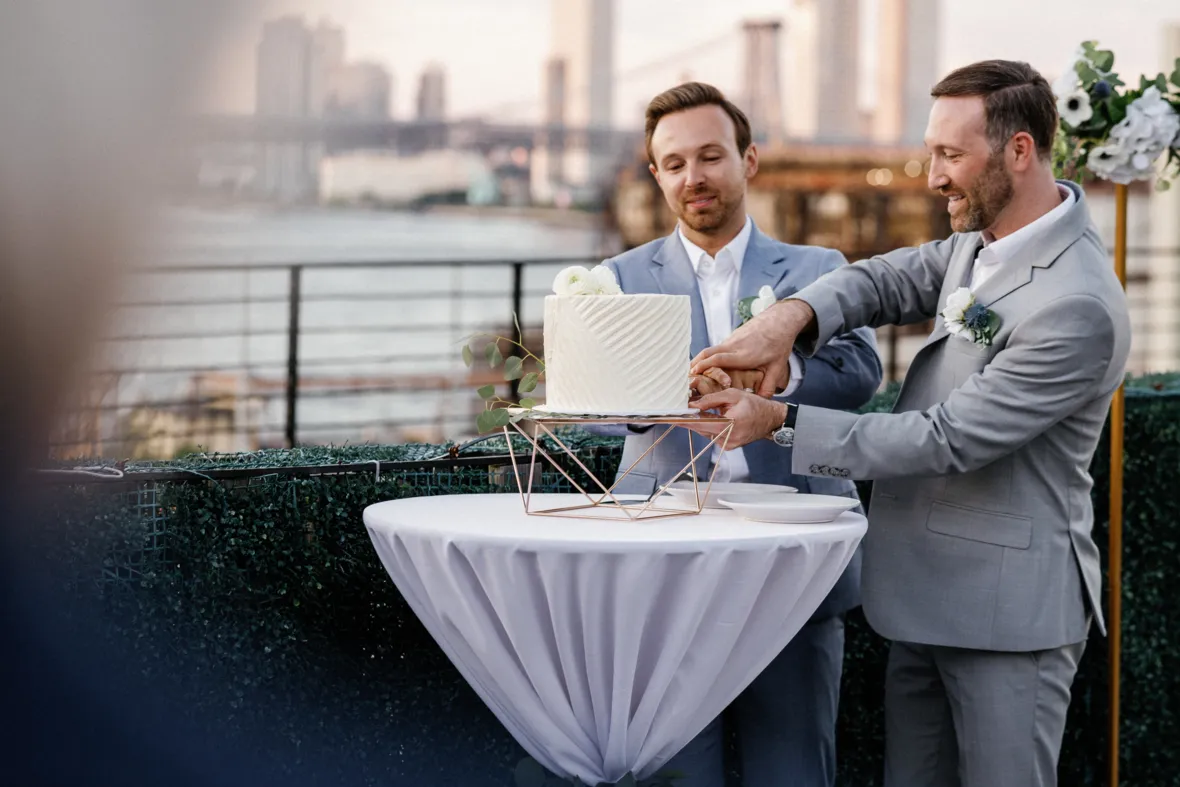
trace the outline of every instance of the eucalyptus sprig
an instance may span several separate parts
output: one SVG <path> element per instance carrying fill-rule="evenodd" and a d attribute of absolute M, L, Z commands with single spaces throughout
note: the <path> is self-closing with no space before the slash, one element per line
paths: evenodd
<path fill-rule="evenodd" d="M 496 334 L 478 333 L 467 337 L 464 341 L 462 349 L 462 358 L 468 369 L 474 365 L 476 357 L 470 345 L 477 340 L 485 341 L 482 353 L 490 369 L 503 366 L 503 377 L 506 382 L 519 380 L 518 391 L 523 394 L 533 393 L 544 374 L 544 360 L 537 356 L 520 342 Z M 498 395 L 494 383 L 479 387 L 476 392 L 485 403 L 485 410 L 477 417 L 477 429 L 482 434 L 518 421 L 525 416 L 525 412 L 509 413 L 507 407 L 521 408 L 523 412 L 536 407 L 536 400 L 527 397 L 515 402 L 504 399 Z M 519 348 L 523 354 L 504 356 L 500 349 L 502 341 Z M 536 365 L 537 371 L 525 371 L 525 363 L 530 360 Z M 517 334 L 523 336 L 517 323 Z"/>

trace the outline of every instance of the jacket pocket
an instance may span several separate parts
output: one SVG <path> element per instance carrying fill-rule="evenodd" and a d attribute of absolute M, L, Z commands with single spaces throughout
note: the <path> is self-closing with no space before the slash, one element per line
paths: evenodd
<path fill-rule="evenodd" d="M 989 544 L 1017 549 L 1028 549 L 1031 544 L 1032 523 L 1030 518 L 984 510 L 942 502 L 934 502 L 930 507 L 926 524 L 928 530 L 945 535 Z"/>
<path fill-rule="evenodd" d="M 952 352 L 978 359 L 989 360 L 993 351 L 993 345 L 984 345 L 975 341 L 968 336 L 956 336 L 952 335 L 947 338 L 947 349 Z"/>

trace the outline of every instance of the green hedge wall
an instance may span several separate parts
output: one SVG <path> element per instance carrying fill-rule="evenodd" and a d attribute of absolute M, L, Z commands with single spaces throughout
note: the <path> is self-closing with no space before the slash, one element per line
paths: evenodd
<path fill-rule="evenodd" d="M 504 469 L 473 467 L 376 475 L 371 471 L 293 478 L 277 474 L 234 483 L 206 480 L 200 475 L 227 466 L 277 467 L 420 458 L 438 447 L 394 446 L 269 452 L 233 457 L 192 456 L 149 469 L 184 469 L 193 480 L 146 487 L 132 483 L 116 495 L 107 484 L 78 485 L 59 490 L 45 505 L 44 550 L 58 562 L 79 606 L 66 614 L 90 614 L 96 602 L 110 643 L 132 672 L 146 677 L 177 711 L 211 733 L 251 741 L 274 768 L 357 784 L 415 784 L 510 785 L 523 752 L 470 690 L 411 613 L 377 559 L 360 517 L 365 506 L 381 500 L 416 495 L 514 490 Z M 1128 391 L 1126 420 L 1122 763 L 1123 784 L 1148 787 L 1180 784 L 1180 607 L 1169 602 L 1179 594 L 1180 523 L 1180 385 L 1174 376 L 1135 379 Z M 839 734 L 839 784 L 861 787 L 881 784 L 883 668 L 887 644 L 869 630 L 857 611 L 849 621 Z M 1060 771 L 1062 785 L 1105 785 L 1107 736 L 1106 640 L 1095 635 L 1087 648 L 1075 686 Z M 1108 464 L 1105 440 L 1094 462 L 1097 541 L 1105 550 Z M 617 439 L 576 437 L 581 453 L 607 473 L 619 458 Z M 897 391 L 882 392 L 866 409 L 887 410 Z M 552 472 L 542 480 L 549 489 L 564 489 L 566 483 Z M 477 448 L 487 453 L 503 451 L 493 440 Z M 871 505 L 871 484 L 861 488 Z"/>

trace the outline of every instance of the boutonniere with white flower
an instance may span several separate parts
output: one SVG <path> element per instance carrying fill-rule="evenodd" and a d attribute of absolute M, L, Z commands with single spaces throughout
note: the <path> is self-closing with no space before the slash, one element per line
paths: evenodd
<path fill-rule="evenodd" d="M 1000 319 L 994 312 L 976 301 L 974 295 L 968 287 L 960 287 L 948 297 L 947 304 L 941 314 L 949 332 L 953 335 L 971 339 L 975 343 L 989 347 L 1000 324 Z"/>
<path fill-rule="evenodd" d="M 622 291 L 611 269 L 603 265 L 598 265 L 589 270 L 583 266 L 570 266 L 559 272 L 555 278 L 553 285 L 553 292 L 559 296 L 606 295 L 620 295 Z"/>
<path fill-rule="evenodd" d="M 757 316 L 778 301 L 773 289 L 768 285 L 763 285 L 756 296 L 751 296 L 741 299 L 736 306 L 742 324 Z"/>

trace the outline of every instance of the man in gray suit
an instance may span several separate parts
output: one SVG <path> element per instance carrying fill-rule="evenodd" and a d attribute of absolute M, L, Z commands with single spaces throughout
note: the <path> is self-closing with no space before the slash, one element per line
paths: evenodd
<path fill-rule="evenodd" d="M 936 86 L 925 142 L 931 154 L 929 186 L 950 198 L 951 237 L 846 266 L 775 306 L 694 361 L 693 370 L 763 368 L 759 393 L 766 395 L 786 375 L 782 355 L 793 348 L 807 356 L 850 327 L 937 321 L 935 329 L 913 360 L 893 414 L 857 415 L 814 407 L 795 407 L 733 389 L 703 397 L 696 406 L 724 411 L 738 420 L 733 442 L 740 445 L 771 435 L 776 443 L 793 446 L 793 471 L 823 477 L 875 479 L 863 565 L 864 612 L 874 629 L 892 642 L 886 679 L 886 786 L 1054 785 L 1071 686 L 1092 619 L 1102 628 L 1099 554 L 1091 535 L 1093 517 L 1089 468 L 1113 394 L 1123 379 L 1131 336 L 1125 298 L 1077 185 L 1054 181 L 1050 152 L 1057 124 L 1054 96 L 1043 77 L 1023 62 L 986 61 L 956 70 Z"/>
<path fill-rule="evenodd" d="M 757 171 L 757 152 L 746 116 L 713 86 L 688 82 L 653 98 L 646 112 L 646 133 L 650 167 L 679 223 L 675 233 L 605 261 L 626 293 L 682 294 L 691 297 L 693 353 L 727 337 L 739 320 L 737 302 L 769 286 L 780 299 L 847 264 L 839 251 L 779 243 L 760 232 L 745 212 L 746 181 Z M 741 740 L 743 783 L 760 787 L 829 787 L 835 779 L 835 725 L 844 646 L 843 614 L 859 604 L 859 551 L 839 582 L 800 633 L 735 702 L 732 710 Z M 780 399 L 853 410 L 868 401 L 880 385 L 882 370 L 873 331 L 863 328 L 839 333 L 809 359 L 783 354 L 792 371 Z M 697 462 L 697 473 L 707 476 L 717 461 L 715 481 L 745 481 L 793 485 L 801 490 L 856 497 L 855 483 L 847 479 L 812 478 L 790 472 L 790 453 L 764 443 L 722 454 L 719 449 Z M 721 720 L 715 720 L 664 767 L 684 774 L 677 787 L 722 787 L 724 780 Z M 655 447 L 617 487 L 618 491 L 648 496 L 682 469 L 692 458 L 687 433 L 677 428 Z M 651 448 L 658 432 L 633 430 L 626 442 L 622 467 L 627 467 Z M 720 389 L 704 376 L 692 384 L 705 394 Z M 697 438 L 695 448 L 699 452 L 707 441 Z"/>

